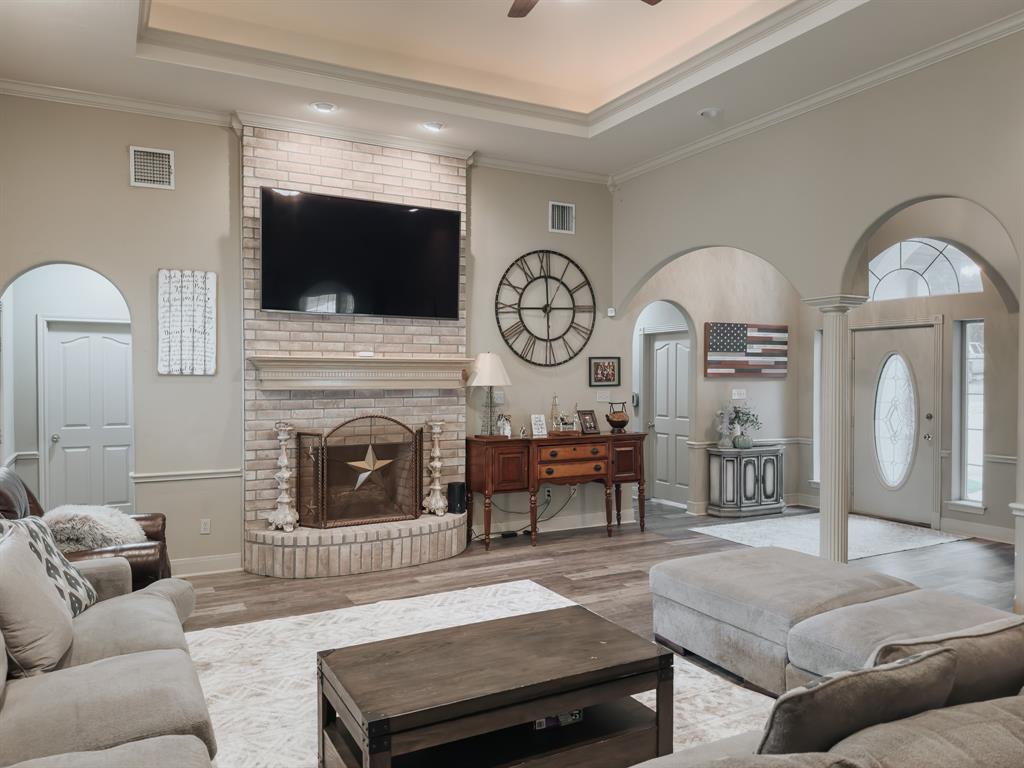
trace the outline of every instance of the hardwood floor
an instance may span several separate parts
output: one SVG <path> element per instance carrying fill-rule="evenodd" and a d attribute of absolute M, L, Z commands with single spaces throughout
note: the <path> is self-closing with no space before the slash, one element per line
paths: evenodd
<path fill-rule="evenodd" d="M 542 533 L 535 548 L 530 548 L 528 536 L 493 540 L 489 554 L 478 541 L 457 558 L 427 565 L 372 574 L 320 579 L 284 580 L 237 572 L 191 578 L 197 590 L 197 608 L 185 626 L 189 630 L 248 622 L 519 579 L 531 579 L 644 636 L 651 637 L 651 615 L 648 568 L 661 561 L 735 548 L 743 546 L 692 531 L 692 527 L 716 524 L 715 518 L 690 516 L 678 509 L 649 504 L 647 532 L 641 533 L 635 524 L 623 525 L 610 540 L 602 528 L 564 532 Z M 858 560 L 854 564 L 910 580 L 922 587 L 943 590 L 1009 611 L 1013 595 L 1013 546 L 974 539 Z M 803 514 L 807 510 L 791 509 L 785 514 Z"/>

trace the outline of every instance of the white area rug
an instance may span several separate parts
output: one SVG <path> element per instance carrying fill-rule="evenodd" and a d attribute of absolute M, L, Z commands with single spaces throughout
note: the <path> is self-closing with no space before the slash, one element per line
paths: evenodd
<path fill-rule="evenodd" d="M 776 517 L 695 528 L 690 530 L 754 547 L 775 546 L 814 555 L 819 555 L 819 513 L 805 515 Z M 852 514 L 849 518 L 849 559 L 854 560 L 879 555 L 928 547 L 962 540 L 968 537 L 954 535 L 935 530 Z"/>
<path fill-rule="evenodd" d="M 219 748 L 217 768 L 314 768 L 317 758 L 315 657 L 318 650 L 342 647 L 421 632 L 569 606 L 575 603 L 531 581 L 525 580 L 285 618 L 191 632 L 186 635 L 212 717 Z M 770 698 L 742 688 L 676 656 L 675 691 L 675 740 L 677 749 L 762 727 L 771 706 Z M 636 698 L 654 707 L 654 692 Z"/>

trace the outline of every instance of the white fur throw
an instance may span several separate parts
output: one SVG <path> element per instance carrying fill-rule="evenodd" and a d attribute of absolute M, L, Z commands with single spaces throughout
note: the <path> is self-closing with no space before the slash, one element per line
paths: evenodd
<path fill-rule="evenodd" d="M 123 544 L 145 542 L 147 538 L 143 529 L 137 521 L 115 508 L 103 506 L 71 505 L 62 505 L 44 514 L 43 520 L 50 528 L 58 545 L 62 552 L 73 552 Z"/>

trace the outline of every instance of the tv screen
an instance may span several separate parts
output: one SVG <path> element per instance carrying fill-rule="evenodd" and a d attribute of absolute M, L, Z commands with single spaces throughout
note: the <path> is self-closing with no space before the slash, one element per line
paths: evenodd
<path fill-rule="evenodd" d="M 459 212 L 352 199 L 263 187 L 261 200 L 262 310 L 458 319 L 460 224 Z"/>

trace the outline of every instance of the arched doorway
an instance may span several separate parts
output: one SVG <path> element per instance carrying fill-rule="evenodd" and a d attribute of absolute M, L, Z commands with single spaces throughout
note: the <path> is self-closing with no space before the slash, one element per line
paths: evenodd
<path fill-rule="evenodd" d="M 659 300 L 650 303 L 640 311 L 634 326 L 633 343 L 633 361 L 634 400 L 640 423 L 649 434 L 646 487 L 649 499 L 686 509 L 690 498 L 690 466 L 688 445 L 692 436 L 693 365 L 692 360 L 692 327 L 681 308 L 672 301 Z"/>
<path fill-rule="evenodd" d="M 130 512 L 133 506 L 132 342 L 130 312 L 123 296 L 114 284 L 94 270 L 71 264 L 50 264 L 34 268 L 17 277 L 0 296 L 0 391 L 1 461 L 21 476 L 47 509 L 64 504 L 105 504 Z"/>

